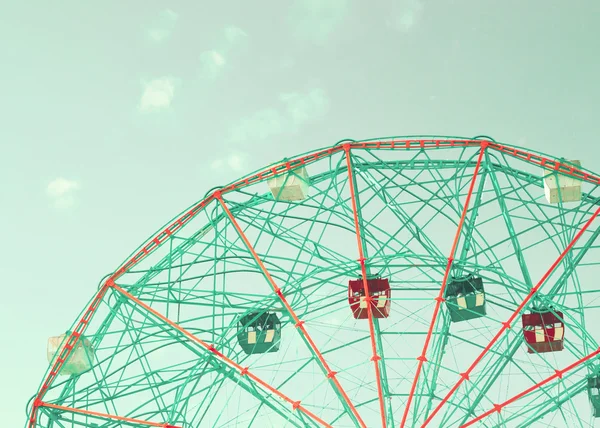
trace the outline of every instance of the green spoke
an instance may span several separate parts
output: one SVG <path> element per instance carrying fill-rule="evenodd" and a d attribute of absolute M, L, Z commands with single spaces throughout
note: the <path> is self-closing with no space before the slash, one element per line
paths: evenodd
<path fill-rule="evenodd" d="M 91 292 L 94 296 L 60 338 L 60 344 L 37 393 L 28 404 L 26 428 L 121 427 L 167 426 L 181 428 L 209 427 L 430 426 L 455 428 L 481 416 L 480 426 L 547 426 L 587 428 L 594 425 L 589 403 L 588 379 L 600 378 L 600 358 L 584 359 L 598 348 L 594 322 L 600 303 L 596 282 L 600 268 L 599 221 L 587 224 L 600 205 L 600 176 L 565 161 L 488 139 L 432 136 L 414 136 L 356 141 L 351 140 L 269 165 L 208 193 L 159 229 Z M 545 194 L 546 178 L 561 182 L 570 177 L 581 181 L 581 198 L 570 202 L 548 203 Z M 520 306 L 546 271 L 586 224 L 588 228 L 526 305 Z M 542 331 L 522 322 L 532 313 L 552 314 L 552 326 Z M 542 382 L 576 361 L 584 361 L 560 378 Z M 481 354 L 480 359 L 463 382 L 466 367 Z M 549 349 L 542 348 L 553 334 L 559 337 Z M 437 298 L 447 270 L 448 277 L 442 298 Z M 426 362 L 416 359 L 427 342 Z M 502 325 L 518 308 L 509 330 Z M 448 264 L 449 245 L 456 238 L 455 250 Z M 569 190 L 560 189 L 560 197 L 570 197 Z M 489 412 L 505 402 L 500 412 Z"/>

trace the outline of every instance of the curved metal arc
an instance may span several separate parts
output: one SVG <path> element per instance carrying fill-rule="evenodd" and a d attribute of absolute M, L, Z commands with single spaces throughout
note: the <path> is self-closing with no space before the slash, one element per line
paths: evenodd
<path fill-rule="evenodd" d="M 526 427 L 531 426 L 533 422 L 543 419 L 546 415 L 561 409 L 563 404 L 571 401 L 573 397 L 587 390 L 587 382 L 583 379 L 584 382 L 575 383 L 569 387 L 565 388 L 554 400 L 545 402 L 542 408 L 534 408 L 533 411 L 529 409 L 529 413 L 534 413 L 529 418 L 521 423 L 521 426 Z M 509 422 L 513 419 L 515 419 L 524 414 L 527 410 L 523 410 L 510 416 L 506 421 Z M 577 417 L 577 420 L 580 424 L 582 428 L 581 419 Z M 463 425 L 466 421 L 461 422 Z"/>
<path fill-rule="evenodd" d="M 464 205 L 462 214 L 451 249 L 443 280 L 440 289 L 432 317 L 421 355 L 418 358 L 418 364 L 414 379 L 412 383 L 407 402 L 403 415 L 400 427 L 404 427 L 410 410 L 410 406 L 412 401 L 423 365 L 426 360 L 426 355 L 433 331 L 444 295 L 446 285 L 460 237 L 462 233 L 462 229 L 466 216 L 475 185 L 477 175 L 478 175 L 484 153 L 487 146 L 486 144 L 482 144 L 467 196 Z"/>
<path fill-rule="evenodd" d="M 498 203 L 500 206 L 503 218 L 511 239 L 512 244 L 520 266 L 526 284 L 529 288 L 533 285 L 526 265 L 522 256 L 521 255 L 521 248 L 512 224 L 506 205 L 504 202 L 497 179 L 494 173 L 495 168 L 491 167 L 490 157 L 488 152 L 485 153 L 485 167 L 488 172 Z M 471 407 L 475 408 L 484 396 L 485 392 L 478 394 Z M 520 344 L 520 340 L 509 353 L 511 357 L 516 351 Z M 489 390 L 494 383 L 489 381 L 484 386 L 485 391 Z M 503 367 L 508 363 L 509 359 L 505 359 L 502 363 Z M 465 254 L 460 257 L 464 258 Z M 458 404 L 462 403 L 462 399 Z"/>
<path fill-rule="evenodd" d="M 406 247 L 415 238 L 425 249 L 430 254 L 434 253 L 437 248 L 432 242 L 430 238 L 419 229 L 414 220 L 418 215 L 421 210 L 417 210 L 413 215 L 409 216 L 402 208 L 391 194 L 386 188 L 386 184 L 391 183 L 398 177 L 403 177 L 402 172 L 405 168 L 395 171 L 392 177 L 385 176 L 385 181 L 380 181 L 366 168 L 367 173 L 364 178 L 371 187 L 377 189 L 373 198 L 378 197 L 383 203 L 395 208 L 392 212 L 403 225 L 396 230 L 395 235 L 389 236 L 388 240 L 383 243 L 382 248 L 386 247 L 389 243 L 395 240 L 395 236 L 406 228 L 413 236 L 412 240 L 400 245 Z M 437 194 L 437 192 L 432 194 L 429 199 L 422 202 L 427 205 Z M 421 234 L 426 239 L 427 245 L 421 242 Z M 371 153 L 373 157 L 381 162 L 384 162 L 378 157 Z M 366 163 L 361 163 L 361 169 Z M 417 160 L 414 157 L 411 161 Z M 438 249 L 440 256 L 442 254 Z"/>
<path fill-rule="evenodd" d="M 32 428 L 35 424 L 37 412 L 37 407 L 55 380 L 62 366 L 67 359 L 71 351 L 75 347 L 80 336 L 84 333 L 92 319 L 95 312 L 102 300 L 107 290 L 114 282 L 115 278 L 123 274 L 127 270 L 123 270 L 124 264 L 123 267 L 109 276 L 99 288 L 98 292 L 92 300 L 90 306 L 83 312 L 83 316 L 75 325 L 70 336 L 66 341 L 59 353 L 59 357 L 42 384 L 33 403 L 28 423 L 26 425 Z M 182 227 L 184 223 L 188 221 L 211 202 L 211 197 L 195 205 L 193 209 L 187 212 L 183 217 L 171 224 L 172 230 L 166 229 L 147 245 L 154 244 L 151 250 L 146 250 L 146 246 L 137 256 L 130 260 L 131 265 L 129 269 L 139 262 L 143 257 L 140 257 L 134 264 L 133 260 L 141 254 L 145 256 L 163 244 L 167 240 L 158 241 L 158 236 L 165 235 L 170 236 Z M 205 233 L 203 230 L 197 234 Z M 152 272 L 148 272 L 147 276 L 152 274 Z M 182 247 L 183 245 L 190 242 L 183 242 Z M 156 271 L 155 275 L 160 272 Z"/>
<path fill-rule="evenodd" d="M 366 251 L 361 234 L 361 230 L 363 229 L 362 218 L 359 214 L 359 209 L 358 192 L 356 186 L 356 181 L 354 177 L 349 144 L 344 144 L 344 148 L 346 159 L 348 174 L 348 180 L 354 220 L 358 250 L 364 289 L 367 302 L 367 314 L 369 326 L 372 351 L 373 354 L 371 360 L 374 364 L 376 377 L 378 396 L 380 407 L 382 426 L 385 428 L 387 424 L 386 410 L 383 395 L 383 389 L 380 369 L 380 363 L 381 357 L 377 352 L 377 343 L 373 317 L 371 299 L 369 291 L 367 276 Z"/>
<path fill-rule="evenodd" d="M 304 326 L 304 322 L 299 319 L 283 294 L 280 288 L 275 282 L 261 260 L 257 253 L 220 194 L 218 193 L 216 197 L 226 213 L 241 239 L 242 239 L 269 283 L 273 289 L 274 293 L 278 296 L 289 314 L 294 321 L 296 327 L 309 346 L 310 349 L 317 359 L 325 375 L 330 381 L 335 391 L 340 397 L 344 405 L 360 426 L 367 427 L 353 404 L 336 377 L 336 372 L 332 371 Z"/>
<path fill-rule="evenodd" d="M 99 306 L 109 286 L 110 278 L 105 284 L 97 293 L 89 307 L 85 311 L 82 317 L 65 342 L 57 357 L 56 361 L 53 366 L 37 394 L 33 404 L 28 424 L 30 428 L 35 427 L 38 407 L 43 403 L 43 398 L 58 375 L 63 365 L 76 345 L 80 337 L 84 332 L 87 326 L 91 320 L 96 310 Z"/>
<path fill-rule="evenodd" d="M 582 358 L 561 370 L 556 370 L 554 375 L 552 375 L 519 393 L 500 404 L 495 405 L 494 408 L 484 413 L 461 426 L 461 428 L 470 426 L 479 421 L 496 412 L 500 412 L 505 407 L 509 405 L 546 384 L 556 379 L 562 378 L 564 374 L 574 369 L 598 355 L 600 354 L 600 348 L 595 351 Z"/>
<path fill-rule="evenodd" d="M 472 147 L 487 145 L 496 150 L 537 165 L 541 165 L 551 168 L 559 169 L 566 165 L 540 155 L 534 154 L 518 148 L 489 141 L 473 139 L 449 139 L 445 136 L 434 139 L 421 139 L 417 140 L 405 139 L 386 141 L 365 140 L 349 143 L 352 149 L 392 149 L 415 150 L 447 148 Z M 311 152 L 289 161 L 280 162 L 273 164 L 267 168 L 256 172 L 238 181 L 222 187 L 220 190 L 223 194 L 265 181 L 275 176 L 328 157 L 342 150 L 342 146 L 330 147 Z M 201 211 L 214 199 L 214 194 L 210 194 L 205 199 L 194 205 L 181 216 L 154 237 L 136 254 L 112 275 L 115 280 L 163 243 L 166 238 L 179 229 Z M 584 181 L 588 181 L 594 184 L 600 184 L 600 179 L 582 170 L 568 166 L 568 171 L 559 170 L 563 174 L 576 176 Z"/>
<path fill-rule="evenodd" d="M 519 338 L 514 340 L 513 345 L 510 346 L 507 354 L 507 358 L 505 358 L 501 366 L 497 366 L 495 372 L 496 374 L 501 372 L 506 364 L 508 364 L 509 360 L 516 352 L 521 344 L 522 339 Z M 472 407 L 476 407 L 483 398 L 494 382 L 490 381 L 486 383 L 486 384 L 480 395 L 477 396 Z M 573 266 L 578 266 L 590 247 L 586 246 L 579 251 L 575 257 Z M 564 271 L 556 282 L 559 283 L 565 280 L 573 273 L 572 268 L 570 265 L 568 269 Z M 600 228 L 597 228 L 587 242 L 594 242 L 600 234 Z M 465 423 L 468 418 L 467 414 L 460 423 Z M 470 388 L 465 396 L 469 396 L 472 390 Z M 489 378 L 494 378 L 494 376 L 489 376 Z M 595 343 L 595 341 L 591 343 Z M 458 403 L 462 402 L 462 400 Z"/>
<path fill-rule="evenodd" d="M 147 255 L 163 244 L 161 238 L 179 229 L 194 216 L 203 209 L 202 203 L 210 203 L 212 196 L 193 206 L 193 207 L 169 227 L 161 232 L 138 253 L 115 273 L 121 275 Z M 269 179 L 269 173 L 275 174 L 287 171 L 296 166 L 303 165 L 331 156 L 335 149 L 328 149 L 296 159 L 296 164 L 288 162 L 282 162 L 264 173 L 236 182 L 242 187 Z M 376 143 L 374 147 L 379 148 L 391 148 L 395 145 L 399 149 L 414 149 L 433 148 L 456 147 L 475 146 L 484 143 L 480 140 L 448 141 L 444 139 L 439 139 L 426 142 L 409 140 L 403 145 L 396 142 Z M 490 143 L 492 148 L 533 164 L 541 164 L 561 170 L 561 163 L 549 159 L 545 160 L 538 155 L 533 155 L 523 150 L 515 149 L 509 146 L 494 143 Z M 600 183 L 599 179 L 589 173 L 587 176 L 577 177 L 595 184 Z M 579 174 L 578 170 L 570 168 L 569 171 L 560 171 L 561 175 Z M 225 187 L 223 191 L 231 191 L 236 184 Z M 48 386 L 48 380 L 52 383 L 52 379 L 47 379 L 42 386 Z M 361 144 L 357 144 L 356 148 L 360 148 Z"/>
<path fill-rule="evenodd" d="M 239 378 L 236 384 L 272 409 L 272 410 L 280 415 L 285 419 L 290 420 L 289 417 L 291 415 L 287 409 L 284 411 L 275 407 L 274 403 L 269 401 L 264 397 L 256 393 L 256 387 L 254 384 L 252 389 L 244 382 L 239 382 Z M 231 370 L 227 371 L 223 370 L 224 365 L 220 364 L 215 364 L 215 359 L 210 355 L 206 355 L 198 354 L 198 351 L 187 342 L 181 342 L 181 345 L 187 348 L 192 352 L 200 356 L 201 358 L 208 357 L 206 363 L 212 365 L 214 370 L 222 375 L 224 379 L 231 378 L 232 380 L 235 376 L 233 375 Z M 170 330 L 165 325 L 154 321 L 152 317 L 148 317 L 146 313 L 138 306 L 134 305 L 132 301 L 126 301 L 131 304 L 132 309 L 145 316 L 145 321 L 150 321 L 154 326 L 171 335 L 176 332 Z M 107 388 L 111 387 L 118 388 L 120 380 L 111 385 L 106 385 Z M 133 410 L 134 411 L 141 409 L 146 404 L 153 400 L 149 400 L 144 403 L 140 404 L 139 407 Z M 111 411 L 106 407 L 105 413 L 116 413 L 116 408 Z M 155 385 L 164 387 L 165 383 L 163 382 Z M 170 392 L 164 389 L 162 390 L 166 395 Z M 296 426 L 298 426 L 296 421 L 290 421 Z M 153 352 L 161 348 L 156 348 L 149 352 Z M 110 399 L 114 399 L 117 395 L 112 395 Z M 108 373 L 106 377 L 111 376 Z M 52 403 L 55 404 L 63 404 L 61 403 Z M 122 295 L 116 292 L 114 293 L 116 294 Z M 102 389 L 98 390 L 102 393 Z M 102 399 L 101 402 L 106 403 Z M 175 411 L 175 407 L 173 407 L 173 411 Z M 143 382 L 143 379 L 139 380 Z M 174 379 L 170 379 L 172 382 Z"/>
<path fill-rule="evenodd" d="M 47 403 L 42 402 L 39 407 L 44 408 L 49 408 L 80 415 L 89 416 L 111 421 L 124 422 L 130 424 L 136 424 L 149 427 L 170 428 L 181 428 L 164 422 L 153 422 L 132 418 L 125 417 L 92 411 Z"/>
<path fill-rule="evenodd" d="M 422 426 L 423 427 L 427 426 L 433 418 L 456 391 L 463 382 L 468 379 L 469 375 L 504 332 L 508 329 L 514 320 L 523 309 L 528 302 L 532 299 L 539 289 L 545 282 L 583 234 L 589 227 L 595 219 L 600 213 L 600 207 L 594 213 L 565 249 L 538 282 L 530 291 L 526 297 L 505 323 L 502 323 L 502 327 L 492 339 L 486 347 L 461 376 L 457 382 L 440 402 Z"/>
<path fill-rule="evenodd" d="M 348 145 L 353 149 L 389 149 L 416 150 L 448 148 L 481 147 L 488 146 L 493 149 L 533 164 L 557 170 L 562 174 L 571 176 L 594 184 L 600 184 L 600 178 L 582 169 L 578 169 L 547 158 L 546 155 L 532 153 L 516 147 L 485 140 L 441 137 L 433 139 L 429 138 L 415 140 L 399 137 L 390 141 L 381 140 L 365 140 L 343 144 Z M 240 180 L 222 187 L 218 192 L 223 194 L 265 181 L 278 175 L 331 156 L 342 150 L 343 146 L 336 146 L 311 152 L 291 160 L 275 163 L 268 167 L 251 174 Z M 181 228 L 214 200 L 214 192 L 193 206 L 153 238 L 115 272 L 112 277 L 115 280 L 162 244 L 166 238 Z"/>
<path fill-rule="evenodd" d="M 212 354 L 217 359 L 224 363 L 228 366 L 236 369 L 239 376 L 246 376 L 264 389 L 276 395 L 293 406 L 294 410 L 299 410 L 322 425 L 327 427 L 331 426 L 302 405 L 299 401 L 295 401 L 272 386 L 251 372 L 248 367 L 243 367 L 220 352 L 211 345 L 205 342 L 149 306 L 114 283 L 111 288 L 113 288 L 131 301 L 143 308 L 148 312 L 161 320 L 175 330 L 176 330 Z"/>
<path fill-rule="evenodd" d="M 366 168 L 367 173 L 364 178 L 371 186 L 376 188 L 375 194 L 367 203 L 374 198 L 378 198 L 389 207 L 392 206 L 396 208 L 391 212 L 399 219 L 403 226 L 398 229 L 398 232 L 404 229 L 408 224 L 412 224 L 419 229 L 420 229 L 418 235 L 414 234 L 411 228 L 407 228 L 413 234 L 413 238 L 402 245 L 407 246 L 415 238 L 431 255 L 432 251 L 438 248 L 434 246 L 430 247 L 421 241 L 421 239 L 425 239 L 430 245 L 432 242 L 429 237 L 421 229 L 417 227 L 413 220 L 418 215 L 419 210 L 411 216 L 408 216 L 393 197 L 387 192 L 385 185 L 393 181 L 396 176 L 400 176 L 403 169 L 399 171 L 395 171 L 395 174 L 391 177 L 384 175 L 385 179 L 381 182 Z M 383 386 L 386 397 L 389 397 L 389 389 L 387 383 L 386 369 L 384 360 L 382 360 Z M 437 371 L 440 368 L 438 364 L 435 370 L 432 381 L 434 384 L 437 377 Z M 359 165 L 363 166 L 369 164 L 362 157 L 358 157 L 362 161 Z M 376 327 L 376 332 L 378 348 L 382 348 L 379 344 L 380 340 L 378 331 Z M 418 406 L 420 399 L 423 394 L 417 393 L 416 405 Z M 394 238 L 390 237 L 383 245 L 380 249 L 385 248 L 390 241 Z M 433 193 L 429 199 L 431 201 L 438 192 L 442 190 L 442 185 L 436 193 Z M 369 152 L 373 157 L 381 163 L 384 162 L 374 154 Z M 357 203 L 360 212 L 362 209 L 362 205 L 357 197 Z M 393 414 L 390 409 L 390 421 L 393 426 L 394 424 L 392 416 Z M 442 355 L 444 346 L 439 349 L 439 353 Z M 400 214 L 405 217 L 408 217 L 408 220 L 400 218 Z M 417 161 L 416 157 L 413 157 L 410 162 Z M 470 165 L 469 161 L 465 161 L 463 165 Z M 372 224 L 373 220 L 370 220 L 367 224 Z M 430 395 L 429 399 L 432 400 L 434 396 Z M 425 161 L 432 162 L 429 158 Z M 364 231 L 365 225 L 361 225 Z M 427 222 L 423 228 L 425 228 L 428 223 Z M 430 393 L 431 395 L 433 392 L 433 388 Z M 388 196 L 386 201 L 385 195 Z M 477 164 L 473 162 L 474 166 Z M 353 155 L 353 161 L 355 158 Z M 444 345 L 446 342 L 444 339 Z"/>
<path fill-rule="evenodd" d="M 564 273 L 561 278 L 565 278 L 569 276 L 570 275 L 569 271 L 572 272 L 572 268 L 573 267 L 569 266 L 567 268 L 567 272 Z M 482 395 L 486 393 L 484 392 L 476 398 L 474 407 L 475 406 L 481 401 Z M 487 382 L 485 386 L 485 391 L 486 391 L 490 388 L 493 383 L 494 382 Z M 510 355 L 514 354 L 515 350 L 516 352 L 517 347 L 512 347 L 511 352 L 509 352 Z M 578 264 L 579 260 L 580 260 L 582 255 L 581 253 L 576 257 L 577 261 L 575 264 Z M 472 387 L 467 394 L 464 396 L 471 396 Z M 461 423 L 465 422 L 468 416 L 467 414 Z M 562 279 L 557 281 L 557 284 L 562 282 Z M 496 193 L 499 194 L 499 189 L 496 189 Z M 506 172 L 507 172 L 505 168 L 500 169 Z M 588 240 L 588 243 L 594 241 L 592 240 Z M 496 370 L 496 372 L 501 372 L 501 368 L 500 370 Z M 504 217 L 506 217 L 510 220 L 508 215 Z M 580 357 L 580 355 L 575 355 L 576 357 Z M 502 202 L 502 199 L 499 199 L 500 202 Z M 520 251 L 516 249 L 517 253 Z M 530 286 L 528 287 L 531 287 L 531 283 Z M 495 178 L 494 175 L 493 178 Z"/>
<path fill-rule="evenodd" d="M 378 184 L 377 180 L 375 178 L 371 173 L 364 178 L 366 179 L 370 177 L 373 178 L 373 181 L 367 180 L 372 185 Z M 383 193 L 387 193 L 385 189 L 385 187 L 380 187 L 379 191 L 375 192 L 375 195 L 380 197 L 381 199 L 381 194 Z M 383 200 L 384 205 L 385 203 L 389 204 L 396 205 L 395 198 L 391 197 L 389 197 L 389 202 L 387 202 L 384 198 Z M 419 402 L 422 395 L 421 393 L 417 393 L 416 395 L 418 399 L 415 402 L 418 407 L 418 402 Z M 370 154 L 381 163 L 383 163 L 384 162 L 375 155 L 376 154 L 371 153 Z M 470 165 L 472 161 L 464 161 L 460 163 L 466 166 L 466 165 Z M 418 211 L 410 217 L 410 222 L 417 215 L 419 211 Z M 400 223 L 404 223 L 404 226 L 398 230 L 403 229 L 407 223 L 405 220 Z M 431 200 L 437 193 L 437 192 L 433 194 L 432 193 L 432 197 L 428 200 Z M 406 162 L 412 162 L 417 160 L 413 158 L 411 160 Z M 391 178 L 387 178 L 387 176 L 385 176 L 388 182 L 392 180 Z M 363 161 L 360 165 L 363 166 L 367 163 Z M 472 162 L 473 166 L 476 166 L 476 162 L 474 161 Z M 397 171 L 395 175 L 399 175 L 401 171 Z M 396 207 L 401 211 L 404 213 L 404 212 L 400 207 Z M 426 235 L 422 235 L 427 239 L 428 239 Z M 387 240 L 386 244 L 391 241 Z M 484 183 L 484 180 L 482 180 L 481 183 Z M 482 184 L 480 184 L 480 189 L 482 186 Z M 430 397 L 430 401 L 432 399 L 431 395 Z M 469 241 L 468 240 L 467 238 L 465 242 Z M 430 161 L 428 158 L 426 161 Z M 440 350 L 441 353 L 444 350 Z M 370 220 L 369 224 L 372 222 Z M 436 377 L 434 373 L 434 378 Z M 477 194 L 480 196 L 480 193 Z M 437 191 L 439 192 L 441 189 Z M 361 159 L 362 161 L 362 158 L 358 158 Z M 382 247 L 385 247 L 385 243 L 384 246 Z M 433 163 L 433 161 L 430 162 Z M 425 385 L 422 386 L 425 387 Z M 354 161 L 354 156 L 353 159 Z"/>
<path fill-rule="evenodd" d="M 487 177 L 489 173 L 487 166 L 487 153 L 486 151 L 485 165 L 482 169 L 482 176 L 479 183 L 472 209 L 470 213 L 469 218 L 465 217 L 465 223 L 460 233 L 464 235 L 462 242 L 462 246 L 458 259 L 461 263 L 458 267 L 458 274 L 462 275 L 464 266 L 464 262 L 471 247 L 476 222 L 486 182 Z M 432 407 L 440 369 L 442 368 L 443 357 L 446 353 L 446 349 L 449 339 L 448 333 L 450 328 L 451 322 L 447 313 L 445 315 L 442 334 L 435 336 L 440 340 L 436 343 L 434 342 L 435 361 L 432 368 L 433 373 L 431 381 L 431 387 L 429 397 L 427 401 L 424 417 L 427 418 Z M 415 399 L 415 406 L 418 410 L 420 398 Z M 424 368 L 424 375 L 427 379 L 427 375 Z M 424 383 L 422 389 L 426 388 Z"/>

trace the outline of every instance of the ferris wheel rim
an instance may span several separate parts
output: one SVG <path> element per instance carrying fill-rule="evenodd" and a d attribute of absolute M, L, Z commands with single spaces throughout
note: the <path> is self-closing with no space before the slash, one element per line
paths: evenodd
<path fill-rule="evenodd" d="M 236 183 L 246 180 L 256 175 L 256 173 L 252 173 L 247 175 L 241 180 L 234 181 L 225 186 L 215 188 L 210 190 L 204 200 L 191 205 L 189 209 L 182 211 L 182 213 L 188 213 L 199 207 L 203 208 L 223 194 L 225 194 Z M 443 140 L 435 138 L 431 140 L 434 144 L 436 141 L 445 142 L 457 141 L 466 144 L 462 146 L 448 146 L 445 148 L 454 148 L 475 147 L 489 144 L 493 142 L 489 140 L 476 140 L 477 137 L 460 141 L 451 139 Z M 112 286 L 117 278 L 130 270 L 136 264 L 134 263 L 129 265 L 128 268 L 123 270 L 123 267 L 127 266 L 127 261 L 106 280 L 103 286 Z M 366 140 L 356 141 L 352 143 L 346 142 L 342 142 L 342 144 L 349 144 L 351 150 L 359 150 L 363 149 L 367 150 L 374 149 L 378 147 L 360 146 L 363 144 L 386 140 L 387 139 L 372 139 Z M 417 149 L 423 149 L 422 143 L 426 140 L 410 137 L 400 142 L 407 143 L 413 142 L 417 145 L 421 146 Z M 327 148 L 310 152 L 303 157 L 308 157 L 312 155 L 325 152 Z M 517 146 L 510 146 L 502 145 L 502 148 L 517 149 Z M 139 253 L 139 248 L 145 248 L 143 243 L 133 254 Z M 272 170 L 271 166 L 258 171 L 265 171 Z M 386 141 L 386 143 L 393 143 L 396 137 L 392 137 L 391 141 Z M 270 164 L 273 166 L 282 165 L 282 162 Z M 154 241 L 151 237 L 146 243 L 146 245 Z M 160 246 L 159 241 L 154 249 Z M 261 180 L 264 181 L 268 180 L 268 177 Z M 262 181 L 253 181 L 254 184 Z M 122 272 L 118 275 L 114 275 L 120 271 Z M 579 171 L 584 171 L 581 167 Z M 200 211 L 197 209 L 196 214 Z"/>

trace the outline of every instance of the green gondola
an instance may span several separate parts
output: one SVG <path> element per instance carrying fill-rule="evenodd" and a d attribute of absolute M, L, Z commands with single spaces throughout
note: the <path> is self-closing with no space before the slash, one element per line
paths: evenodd
<path fill-rule="evenodd" d="M 275 313 L 263 313 L 261 314 L 254 312 L 241 317 L 238 323 L 238 331 L 237 338 L 240 345 L 246 354 L 260 354 L 270 352 L 278 352 L 281 338 L 281 322 Z"/>
<path fill-rule="evenodd" d="M 588 393 L 593 412 L 593 416 L 600 419 L 600 378 L 595 377 L 593 378 L 588 378 Z"/>
<path fill-rule="evenodd" d="M 448 284 L 446 288 L 446 304 L 450 314 L 452 322 L 459 322 L 478 318 L 486 315 L 486 310 L 485 305 L 486 301 L 482 278 L 473 275 L 469 275 L 461 278 L 453 278 Z"/>

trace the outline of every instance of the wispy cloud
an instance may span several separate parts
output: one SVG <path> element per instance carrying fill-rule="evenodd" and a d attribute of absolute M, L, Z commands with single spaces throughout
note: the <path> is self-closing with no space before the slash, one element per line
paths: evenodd
<path fill-rule="evenodd" d="M 235 151 L 222 158 L 218 158 L 213 161 L 210 166 L 212 170 L 216 171 L 220 171 L 224 168 L 238 172 L 246 169 L 247 159 L 248 157 L 246 153 L 239 152 Z"/>
<path fill-rule="evenodd" d="M 285 105 L 285 109 L 291 122 L 295 127 L 299 127 L 312 120 L 323 116 L 329 111 L 329 100 L 322 89 L 313 89 L 307 93 L 290 93 L 282 94 L 280 97 Z"/>
<path fill-rule="evenodd" d="M 235 125 L 231 128 L 231 139 L 236 142 L 263 140 L 271 136 L 279 134 L 284 132 L 287 122 L 287 118 L 281 110 L 274 108 L 264 108 L 247 117 L 243 118 Z"/>
<path fill-rule="evenodd" d="M 200 55 L 201 74 L 205 77 L 216 78 L 225 67 L 231 54 L 246 40 L 247 35 L 241 28 L 234 26 L 228 26 L 223 29 L 214 49 L 203 51 Z"/>
<path fill-rule="evenodd" d="M 158 43 L 162 42 L 166 40 L 170 37 L 173 30 L 178 19 L 178 14 L 170 9 L 165 9 L 160 13 L 159 17 L 156 21 L 147 31 L 147 35 L 150 40 Z"/>
<path fill-rule="evenodd" d="M 227 42 L 229 47 L 232 47 L 244 40 L 248 36 L 241 28 L 234 26 L 229 26 L 224 28 L 223 32 L 224 32 L 225 39 Z"/>
<path fill-rule="evenodd" d="M 386 24 L 393 29 L 405 32 L 410 32 L 418 22 L 422 15 L 424 7 L 421 0 L 400 0 L 393 3 L 393 9 L 386 20 Z"/>
<path fill-rule="evenodd" d="M 47 186 L 46 193 L 53 203 L 54 207 L 58 209 L 68 209 L 75 205 L 75 192 L 78 191 L 81 187 L 80 183 L 76 181 L 70 180 L 60 177 L 50 182 Z"/>
<path fill-rule="evenodd" d="M 214 50 L 209 50 L 211 51 L 206 51 L 201 54 L 200 57 L 202 68 L 205 74 L 211 77 L 216 77 L 226 62 L 225 57 L 220 53 Z"/>
<path fill-rule="evenodd" d="M 280 104 L 275 107 L 264 108 L 241 120 L 231 128 L 231 140 L 235 142 L 263 140 L 272 136 L 295 131 L 300 127 L 323 117 L 328 113 L 330 101 L 323 90 L 317 88 L 306 92 L 285 93 L 280 95 Z"/>
<path fill-rule="evenodd" d="M 324 43 L 335 30 L 339 28 L 348 13 L 350 4 L 349 0 L 303 0 L 294 3 L 295 7 L 292 10 L 290 19 L 294 30 L 297 37 L 317 43 Z"/>
<path fill-rule="evenodd" d="M 139 110 L 142 112 L 151 112 L 169 108 L 173 99 L 175 91 L 175 79 L 171 77 L 163 77 L 156 79 L 142 82 L 143 87 L 143 91 L 139 105 Z"/>

